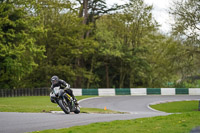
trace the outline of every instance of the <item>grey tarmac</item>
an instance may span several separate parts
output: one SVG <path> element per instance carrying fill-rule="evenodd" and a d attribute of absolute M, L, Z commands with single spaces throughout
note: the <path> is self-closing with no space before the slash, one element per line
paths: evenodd
<path fill-rule="evenodd" d="M 85 100 L 81 101 L 80 104 L 82 107 L 101 108 L 103 109 L 105 106 L 109 109 L 119 111 L 125 112 L 129 112 L 129 114 L 86 114 L 82 113 L 77 115 L 72 113 L 69 115 L 62 113 L 28 113 L 6 112 L 0 112 L 0 133 L 21 133 L 34 131 L 38 131 L 48 129 L 53 129 L 66 128 L 74 126 L 85 125 L 92 123 L 99 122 L 104 122 L 116 120 L 124 120 L 140 118 L 157 116 L 166 115 L 170 114 L 162 112 L 153 110 L 148 107 L 148 104 L 163 101 L 168 101 L 195 100 L 200 99 L 200 96 L 179 95 L 173 96 L 160 96 L 154 95 L 156 96 L 119 96 L 103 97 Z"/>

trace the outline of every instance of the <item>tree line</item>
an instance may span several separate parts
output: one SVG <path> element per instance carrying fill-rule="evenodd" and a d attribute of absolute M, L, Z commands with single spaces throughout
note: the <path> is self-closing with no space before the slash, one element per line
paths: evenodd
<path fill-rule="evenodd" d="M 50 86 L 50 78 L 55 75 L 71 84 L 72 88 L 123 88 L 146 87 L 152 88 L 155 87 L 173 87 L 178 86 L 182 87 L 186 86 L 195 87 L 199 84 L 190 80 L 185 83 L 176 81 L 185 81 L 191 77 L 199 75 L 199 52 L 200 17 L 199 0 L 185 0 L 174 3 L 169 13 L 176 19 L 172 27 L 172 31 L 169 35 L 159 32 L 159 24 L 152 16 L 152 12 L 153 6 L 145 4 L 143 0 L 131 0 L 127 3 L 123 5 L 114 5 L 110 7 L 107 6 L 105 0 L 18 0 L 0 0 L 0 88 L 10 89 L 21 88 L 33 88 Z"/>

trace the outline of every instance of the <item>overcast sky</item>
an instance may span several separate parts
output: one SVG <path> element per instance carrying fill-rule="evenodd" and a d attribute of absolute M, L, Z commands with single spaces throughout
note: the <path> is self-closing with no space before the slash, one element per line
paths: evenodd
<path fill-rule="evenodd" d="M 174 22 L 173 21 L 172 17 L 171 19 L 168 13 L 168 10 L 174 0 L 144 0 L 145 3 L 149 5 L 153 5 L 154 8 L 152 12 L 153 16 L 161 26 L 160 30 L 166 33 L 170 31 L 170 23 Z M 115 3 L 120 4 L 124 4 L 130 0 L 106 0 L 107 4 L 110 5 L 114 4 Z"/>

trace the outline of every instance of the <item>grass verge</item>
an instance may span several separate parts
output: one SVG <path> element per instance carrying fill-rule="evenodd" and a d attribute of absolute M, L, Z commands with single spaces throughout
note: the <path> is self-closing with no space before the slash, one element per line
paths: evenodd
<path fill-rule="evenodd" d="M 180 101 L 176 102 L 171 102 L 159 104 L 149 106 L 157 110 L 164 111 L 162 112 L 175 113 L 189 112 L 198 111 L 198 107 L 199 101 Z"/>
<path fill-rule="evenodd" d="M 57 108 L 57 104 L 55 104 L 51 103 L 49 96 L 31 96 L 27 97 L 16 97 L 0 98 L 0 112 L 30 112 L 39 113 L 44 112 L 48 113 L 52 111 L 62 111 L 58 106 Z M 81 113 L 117 113 L 122 113 L 120 112 L 110 110 L 106 110 L 106 111 L 102 109 L 90 108 L 81 108 Z M 77 100 L 79 100 L 87 98 L 93 97 L 95 96 L 76 96 Z"/>

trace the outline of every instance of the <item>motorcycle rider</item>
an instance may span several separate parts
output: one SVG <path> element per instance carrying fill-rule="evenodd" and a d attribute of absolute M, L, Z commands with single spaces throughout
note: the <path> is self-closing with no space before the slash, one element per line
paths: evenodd
<path fill-rule="evenodd" d="M 70 95 L 73 99 L 75 103 L 75 105 L 78 105 L 77 101 L 74 95 L 73 96 L 73 92 L 70 88 L 70 85 L 63 80 L 58 78 L 60 77 L 56 76 L 53 76 L 51 79 L 51 83 L 52 83 L 51 87 L 51 91 L 54 87 L 60 87 L 60 89 L 64 89 L 64 91 Z M 54 103 L 56 102 L 51 98 L 51 102 Z"/>

